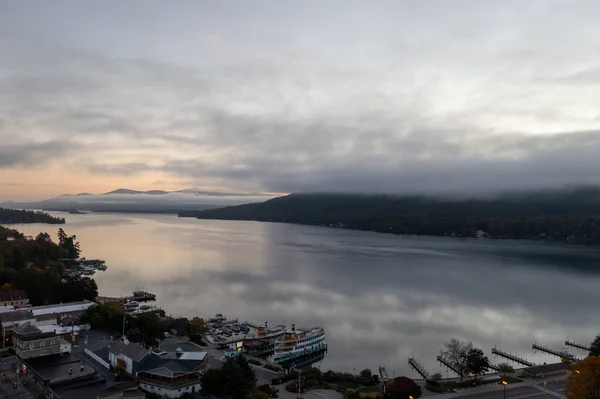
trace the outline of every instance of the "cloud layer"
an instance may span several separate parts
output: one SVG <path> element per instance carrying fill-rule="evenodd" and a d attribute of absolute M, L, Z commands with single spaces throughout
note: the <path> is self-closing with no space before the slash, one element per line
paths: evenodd
<path fill-rule="evenodd" d="M 600 65 L 593 56 L 600 48 L 600 29 L 591 16 L 600 11 L 597 2 L 530 1 L 526 5 L 511 1 L 491 6 L 474 1 L 421 3 L 412 1 L 342 2 L 258 2 L 255 8 L 227 0 L 211 7 L 183 1 L 177 8 L 153 4 L 125 19 L 131 5 L 61 1 L 32 5 L 10 4 L 0 14 L 0 178 L 3 196 L 33 195 L 31 190 L 18 192 L 8 183 L 54 184 L 59 195 L 66 179 L 70 191 L 105 191 L 126 185 L 137 189 L 198 187 L 273 192 L 313 191 L 473 193 L 600 182 L 600 106 Z"/>

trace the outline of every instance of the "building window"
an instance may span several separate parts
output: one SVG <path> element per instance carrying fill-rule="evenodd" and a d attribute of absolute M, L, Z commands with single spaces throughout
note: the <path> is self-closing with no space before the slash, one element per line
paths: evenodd
<path fill-rule="evenodd" d="M 53 345 L 55 344 L 55 339 L 51 339 L 50 344 Z"/>
<path fill-rule="evenodd" d="M 32 349 L 34 348 L 34 343 L 32 343 L 34 342 L 30 343 L 29 348 Z"/>
<path fill-rule="evenodd" d="M 43 339 L 40 343 L 40 346 L 45 346 L 45 342 Z"/>

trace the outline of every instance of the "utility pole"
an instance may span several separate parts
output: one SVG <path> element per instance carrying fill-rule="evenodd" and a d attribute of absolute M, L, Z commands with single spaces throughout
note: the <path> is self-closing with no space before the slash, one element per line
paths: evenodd
<path fill-rule="evenodd" d="M 124 314 L 123 317 L 123 322 L 122 333 L 122 337 L 126 336 L 125 335 L 125 331 L 126 319 L 126 314 Z"/>
<path fill-rule="evenodd" d="M 303 370 L 299 369 L 298 374 L 298 396 L 300 399 L 301 391 L 301 371 Z"/>

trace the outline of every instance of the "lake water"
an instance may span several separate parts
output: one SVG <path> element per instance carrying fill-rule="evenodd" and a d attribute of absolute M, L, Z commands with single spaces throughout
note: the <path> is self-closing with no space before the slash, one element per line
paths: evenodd
<path fill-rule="evenodd" d="M 557 358 L 533 352 L 531 346 L 534 341 L 558 349 L 563 348 L 565 339 L 589 343 L 600 330 L 597 313 L 600 302 L 600 251 L 594 248 L 532 242 L 399 236 L 306 226 L 249 222 L 184 219 L 171 215 L 103 214 L 72 215 L 52 213 L 67 219 L 67 225 L 17 225 L 18 229 L 31 236 L 43 230 L 56 237 L 56 230 L 62 226 L 68 234 L 76 234 L 85 257 L 106 259 L 109 270 L 95 274 L 101 295 L 116 296 L 129 294 L 136 288 L 145 288 L 157 294 L 159 304 L 171 315 L 210 317 L 217 313 L 250 321 L 326 327 L 330 351 L 320 368 L 350 371 L 385 365 L 389 374 L 417 376 L 407 365 L 407 359 L 413 355 L 430 373 L 446 371 L 436 363 L 436 356 L 446 340 L 452 337 L 471 341 L 483 349 L 494 363 L 502 361 L 490 355 L 493 347 L 514 353 L 536 362 L 555 362 Z M 582 351 L 570 350 L 581 357 Z"/>

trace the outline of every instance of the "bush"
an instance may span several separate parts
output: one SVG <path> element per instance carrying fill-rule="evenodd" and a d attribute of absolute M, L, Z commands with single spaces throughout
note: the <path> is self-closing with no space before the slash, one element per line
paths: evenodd
<path fill-rule="evenodd" d="M 248 363 L 261 366 L 263 364 L 259 361 L 254 359 L 248 358 Z"/>
<path fill-rule="evenodd" d="M 420 387 L 411 379 L 407 377 L 398 377 L 393 380 L 389 381 L 386 385 L 386 397 L 398 399 L 407 399 L 411 396 L 416 399 L 421 396 L 422 392 Z"/>
<path fill-rule="evenodd" d="M 355 399 L 359 397 L 359 393 L 356 390 L 352 389 L 347 389 L 346 391 L 348 399 Z"/>

